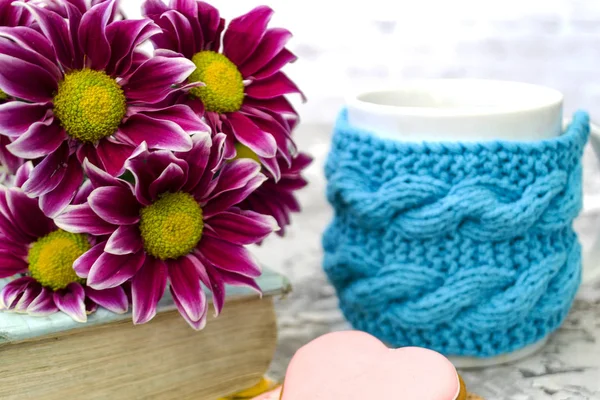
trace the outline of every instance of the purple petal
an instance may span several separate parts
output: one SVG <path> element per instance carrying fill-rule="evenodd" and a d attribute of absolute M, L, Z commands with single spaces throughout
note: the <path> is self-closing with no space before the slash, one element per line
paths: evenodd
<path fill-rule="evenodd" d="M 216 237 L 235 244 L 244 245 L 258 243 L 270 234 L 278 229 L 277 223 L 272 217 L 264 215 L 251 211 L 240 211 L 234 212 L 229 211 L 221 213 L 209 219 L 207 222 L 216 234 Z M 207 232 L 205 233 L 212 236 L 213 234 Z"/>
<path fill-rule="evenodd" d="M 68 5 L 72 6 L 79 11 L 80 15 L 86 12 L 88 7 L 85 0 L 66 0 L 62 4 L 53 2 L 48 5 L 48 8 L 56 12 L 61 13 L 65 12 L 64 8 Z M 60 1 L 56 0 L 54 1 Z"/>
<path fill-rule="evenodd" d="M 221 33 L 224 28 L 224 20 L 221 18 L 217 9 L 211 5 L 205 2 L 198 2 L 197 4 L 199 21 L 202 29 L 202 38 L 204 43 L 203 50 L 212 50 L 218 53 L 221 43 Z"/>
<path fill-rule="evenodd" d="M 196 52 L 197 47 L 195 43 L 194 44 L 195 38 L 194 32 L 190 20 L 183 15 L 179 11 L 173 10 L 169 10 L 161 15 L 161 24 L 164 30 L 172 33 L 177 39 L 175 42 L 177 45 L 176 51 L 190 60 Z"/>
<path fill-rule="evenodd" d="M 15 177 L 15 182 L 14 182 L 16 187 L 21 187 L 29 178 L 33 170 L 33 162 L 29 161 L 20 166 L 16 172 Z"/>
<path fill-rule="evenodd" d="M 219 270 L 218 273 L 225 284 L 229 285 L 240 286 L 245 286 L 255 290 L 259 295 L 262 295 L 262 291 L 260 287 L 254 278 L 245 276 L 237 273 L 223 270 Z"/>
<path fill-rule="evenodd" d="M 110 236 L 106 245 L 105 251 L 115 255 L 122 255 L 136 253 L 142 248 L 143 242 L 137 225 L 122 225 Z"/>
<path fill-rule="evenodd" d="M 41 196 L 39 204 L 42 211 L 50 218 L 54 218 L 68 206 L 75 196 L 83 181 L 83 173 L 81 165 L 75 156 L 71 156 L 69 160 L 64 177 L 59 184 L 53 191 Z"/>
<path fill-rule="evenodd" d="M 150 149 L 162 149 L 174 151 L 189 151 L 192 146 L 192 141 L 189 134 L 174 122 L 156 119 L 144 114 L 135 114 L 128 119 L 119 129 L 116 135 L 117 138 L 134 146 L 138 146 L 145 141 Z"/>
<path fill-rule="evenodd" d="M 171 0 L 170 5 L 171 8 L 176 10 L 191 18 L 198 18 L 198 7 L 196 1 L 184 0 Z"/>
<path fill-rule="evenodd" d="M 281 178 L 281 171 L 280 166 L 276 158 L 259 158 L 260 162 L 270 175 L 274 178 L 275 182 L 278 182 Z"/>
<path fill-rule="evenodd" d="M 177 51 L 178 56 L 182 56 L 178 52 L 180 44 L 180 40 L 176 37 L 168 20 L 160 18 L 160 15 L 150 15 L 154 22 L 161 28 L 162 32 L 154 36 L 150 39 L 154 47 L 161 53 L 165 50 L 176 52 Z M 155 55 L 163 55 L 161 54 L 157 54 L 156 50 L 155 51 Z"/>
<path fill-rule="evenodd" d="M 124 255 L 114 255 L 106 252 L 101 255 L 92 266 L 87 277 L 87 285 L 97 290 L 101 290 L 115 287 L 120 285 L 134 276 L 141 267 L 146 257 L 144 250 L 137 253 Z"/>
<path fill-rule="evenodd" d="M 7 26 L 11 27 L 21 25 L 28 25 L 32 23 L 30 16 L 26 11 L 20 7 L 14 7 L 11 0 L 0 0 L 0 25 Z"/>
<path fill-rule="evenodd" d="M 274 28 L 266 31 L 266 32 L 256 50 L 239 68 L 240 71 L 243 77 L 248 77 L 258 71 L 268 63 L 283 50 L 286 44 L 292 36 L 291 32 L 285 29 L 279 28 Z"/>
<path fill-rule="evenodd" d="M 171 91 L 173 85 L 179 84 L 186 80 L 189 76 L 196 68 L 193 62 L 184 58 L 171 58 L 158 56 L 150 59 L 143 64 L 129 77 L 128 81 L 123 87 L 126 95 L 129 100 L 138 101 L 145 101 L 155 103 L 163 100 Z"/>
<path fill-rule="evenodd" d="M 124 163 L 131 155 L 135 147 L 127 144 L 113 142 L 113 138 L 108 138 L 99 142 L 96 150 L 98 157 L 103 166 L 105 171 L 114 176 L 120 176 L 124 171 Z"/>
<path fill-rule="evenodd" d="M 54 61 L 52 61 L 42 55 L 35 49 L 30 49 L 26 46 L 23 46 L 18 43 L 15 43 L 9 40 L 0 40 L 0 54 L 4 54 L 19 60 L 23 61 L 40 68 L 50 75 L 55 84 L 63 78 L 63 74 Z"/>
<path fill-rule="evenodd" d="M 297 150 L 295 145 L 291 137 L 291 128 L 283 121 L 278 120 L 269 113 L 252 107 L 243 106 L 241 112 L 248 116 L 262 131 L 270 133 L 274 138 L 280 153 L 286 160 L 289 166 L 291 162 L 292 156 L 292 151 L 294 154 Z"/>
<path fill-rule="evenodd" d="M 7 278 L 17 274 L 26 272 L 28 267 L 27 262 L 23 258 L 16 255 L 10 252 L 6 251 L 0 251 L 0 278 Z"/>
<path fill-rule="evenodd" d="M 22 26 L 14 27 L 6 27 L 2 26 L 0 29 L 0 37 L 5 37 L 26 49 L 35 51 L 48 60 L 53 60 L 55 57 L 52 46 L 46 37 L 37 31 L 29 27 Z"/>
<path fill-rule="evenodd" d="M 121 286 L 103 290 L 96 290 L 86 286 L 85 290 L 87 297 L 99 305 L 114 313 L 122 314 L 128 311 L 128 300 L 125 291 Z"/>
<path fill-rule="evenodd" d="M 226 192 L 216 198 L 211 200 L 203 209 L 203 213 L 206 219 L 220 212 L 227 210 L 231 207 L 243 201 L 267 180 L 266 176 L 259 174 L 250 180 L 244 188 Z"/>
<path fill-rule="evenodd" d="M 179 52 L 172 50 L 164 48 L 156 48 L 154 51 L 154 56 L 157 56 L 169 58 L 179 58 L 182 56 Z"/>
<path fill-rule="evenodd" d="M 139 45 L 151 37 L 156 34 L 161 33 L 161 29 L 150 20 L 144 19 L 142 20 L 130 20 L 116 21 L 110 24 L 106 29 L 106 34 L 111 46 L 111 59 L 106 69 L 108 73 L 112 73 L 117 76 L 122 76 L 128 74 L 131 68 L 133 61 L 133 50 Z"/>
<path fill-rule="evenodd" d="M 218 275 L 215 275 L 210 272 L 215 270 L 214 269 L 206 258 L 196 248 L 194 252 L 185 256 L 193 265 L 197 272 L 201 282 L 208 288 L 209 288 L 213 295 L 213 305 L 215 309 L 215 317 L 219 315 L 225 303 L 225 285 Z"/>
<path fill-rule="evenodd" d="M 87 319 L 85 303 L 85 292 L 82 286 L 78 283 L 69 283 L 66 289 L 54 292 L 54 301 L 59 310 L 70 316 L 74 320 L 77 322 L 83 323 L 87 322 Z"/>
<path fill-rule="evenodd" d="M 213 300 L 213 304 L 215 311 L 215 317 L 221 313 L 225 300 L 226 294 L 224 281 L 221 279 L 220 274 L 215 271 L 217 271 L 207 259 L 195 248 L 194 252 L 186 256 L 196 269 L 199 275 L 201 281 L 205 286 L 209 288 L 212 293 Z"/>
<path fill-rule="evenodd" d="M 83 168 L 86 175 L 90 180 L 95 188 L 103 186 L 123 186 L 123 183 L 109 173 L 106 172 L 101 169 L 87 160 L 83 160 Z"/>
<path fill-rule="evenodd" d="M 40 122 L 45 119 L 50 107 L 47 103 L 37 104 L 31 104 L 18 101 L 11 101 L 4 104 L 0 105 L 0 132 L 8 136 L 18 136 L 29 130 L 33 124 Z"/>
<path fill-rule="evenodd" d="M 17 190 L 19 189 L 10 189 L 0 185 L 0 238 L 4 239 L 0 241 L 0 243 L 3 243 L 3 247 L 12 250 L 11 247 L 6 247 L 5 242 L 12 242 L 18 245 L 27 245 L 35 239 L 30 235 L 26 234 L 15 222 L 15 220 L 9 207 L 7 198 L 8 196 L 8 191 Z"/>
<path fill-rule="evenodd" d="M 275 156 L 277 152 L 277 144 L 273 136 L 269 133 L 262 131 L 252 120 L 240 113 L 232 113 L 227 115 L 228 121 L 230 122 L 237 140 L 249 148 L 260 157 L 270 158 Z"/>
<path fill-rule="evenodd" d="M 28 131 L 17 138 L 14 142 L 6 147 L 16 156 L 27 159 L 34 159 L 46 156 L 57 150 L 62 143 L 68 139 L 68 136 L 57 120 L 49 119 L 43 122 L 35 122 Z"/>
<path fill-rule="evenodd" d="M 6 93 L 16 98 L 23 99 L 33 102 L 42 103 L 50 101 L 57 88 L 57 82 L 51 74 L 42 68 L 29 62 L 4 54 L 0 54 L 0 88 Z"/>
<path fill-rule="evenodd" d="M 13 155 L 6 147 L 11 143 L 11 139 L 6 136 L 0 136 L 0 166 L 4 167 L 5 171 L 3 171 L 0 175 L 1 176 L 8 172 L 8 175 L 14 175 L 20 167 L 26 161 L 22 159 Z M 15 180 L 15 186 L 20 186 L 23 182 L 18 185 Z"/>
<path fill-rule="evenodd" d="M 104 235 L 111 234 L 117 227 L 107 222 L 101 218 L 91 209 L 90 205 L 86 203 L 86 204 L 68 206 L 63 213 L 54 219 L 55 224 L 60 228 L 69 232 L 76 233 L 86 233 L 94 235 Z"/>
<path fill-rule="evenodd" d="M 178 153 L 177 157 L 187 161 L 189 166 L 188 177 L 182 191 L 188 192 L 192 192 L 201 180 L 205 172 L 206 167 L 211 155 L 211 148 L 212 144 L 211 135 L 207 133 L 208 134 L 199 134 L 192 136 L 193 146 L 189 152 L 182 153 Z"/>
<path fill-rule="evenodd" d="M 89 179 L 84 181 L 80 188 L 78 189 L 76 194 L 74 198 L 73 199 L 72 204 L 77 205 L 79 205 L 87 202 L 87 199 L 93 190 L 94 188 L 90 180 Z"/>
<path fill-rule="evenodd" d="M 26 310 L 29 315 L 36 316 L 45 316 L 53 314 L 58 312 L 58 308 L 55 303 L 54 298 L 54 294 L 53 290 L 43 287 L 41 291 L 37 297 L 30 303 Z"/>
<path fill-rule="evenodd" d="M 171 260 L 167 262 L 168 267 L 168 271 L 171 287 L 171 291 L 179 306 L 180 313 L 186 316 L 191 322 L 197 322 L 206 317 L 207 303 L 205 294 L 201 286 L 196 268 L 188 258 L 184 257 L 177 260 Z"/>
<path fill-rule="evenodd" d="M 146 0 L 142 5 L 143 15 L 148 16 L 158 16 L 169 10 L 169 7 L 160 0 Z"/>
<path fill-rule="evenodd" d="M 149 193 L 152 198 L 157 198 L 161 193 L 172 192 L 174 193 L 179 191 L 185 182 L 185 174 L 182 168 L 175 164 L 170 164 L 156 180 L 149 186 Z"/>
<path fill-rule="evenodd" d="M 88 200 L 90 206 L 95 213 L 104 220 L 112 224 L 119 225 L 129 225 L 137 223 L 139 219 L 140 208 L 139 204 L 133 195 L 130 189 L 118 186 L 112 186 L 110 187 L 99 187 L 93 191 Z"/>
<path fill-rule="evenodd" d="M 260 41 L 264 34 L 269 21 L 273 14 L 273 10 L 266 6 L 259 6 L 248 13 L 232 20 L 229 25 L 223 37 L 223 54 L 235 64 L 240 66 L 256 49 Z"/>
<path fill-rule="evenodd" d="M 278 72 L 265 79 L 254 81 L 248 86 L 245 88 L 245 92 L 249 97 L 257 99 L 270 99 L 287 94 L 297 93 L 302 95 L 304 97 L 302 93 L 296 85 L 282 72 Z"/>
<path fill-rule="evenodd" d="M 72 39 L 69 33 L 69 29 L 66 20 L 58 14 L 49 10 L 27 3 L 18 3 L 27 8 L 38 22 L 39 26 L 46 37 L 50 40 L 55 52 L 56 56 L 61 64 L 67 69 L 75 68 L 75 54 Z"/>
<path fill-rule="evenodd" d="M 284 66 L 297 60 L 297 56 L 292 53 L 287 49 L 283 49 L 280 53 L 275 56 L 271 61 L 258 71 L 253 74 L 253 77 L 258 80 L 264 79 L 272 76 L 281 70 Z M 303 93 L 297 92 L 300 93 L 304 97 Z"/>
<path fill-rule="evenodd" d="M 221 274 L 213 267 L 211 263 L 204 259 L 203 261 L 199 260 L 205 268 L 209 277 L 210 285 L 207 285 L 210 289 L 213 295 L 213 304 L 215 311 L 215 316 L 219 316 L 224 306 L 226 294 L 225 283 L 221 276 Z"/>
<path fill-rule="evenodd" d="M 244 99 L 244 107 L 259 109 L 266 112 L 268 111 L 273 112 L 283 117 L 287 117 L 298 118 L 298 113 L 287 99 L 282 96 L 269 99 L 254 99 L 249 97 Z"/>
<path fill-rule="evenodd" d="M 152 118 L 160 120 L 171 121 L 175 123 L 188 133 L 205 132 L 210 132 L 210 128 L 188 105 L 178 104 L 166 108 L 155 110 L 147 109 L 149 110 L 144 110 L 144 114 Z"/>
<path fill-rule="evenodd" d="M 22 313 L 26 313 L 27 309 L 34 300 L 40 295 L 42 291 L 42 287 L 39 283 L 35 282 L 35 283 L 32 282 L 23 290 L 22 294 L 18 300 L 16 304 L 13 305 L 12 309 L 17 312 Z"/>
<path fill-rule="evenodd" d="M 66 166 L 68 162 L 69 154 L 69 148 L 67 142 L 63 142 L 63 144 L 54 152 L 42 160 L 33 170 L 28 181 L 23 184 L 22 189 L 31 197 L 38 197 L 56 188 L 60 183 L 66 173 Z"/>
<path fill-rule="evenodd" d="M 217 182 L 214 178 L 219 169 L 221 169 L 225 155 L 227 135 L 219 133 L 213 136 L 212 139 L 212 145 L 210 151 L 210 155 L 201 177 L 200 181 L 196 186 L 193 193 L 197 194 L 198 198 L 206 198 L 213 190 Z M 198 167 L 191 166 L 193 167 L 190 169 L 198 168 L 197 174 L 200 174 L 199 169 L 202 165 L 202 164 Z M 194 164 L 194 161 L 189 164 Z M 195 137 L 199 135 L 194 135 Z"/>
<path fill-rule="evenodd" d="M 69 2 L 64 3 L 66 14 L 66 16 L 69 26 L 69 30 L 71 34 L 72 43 L 74 52 L 73 65 L 73 69 L 80 69 L 84 68 L 84 63 L 86 60 L 82 52 L 80 44 L 80 38 L 78 34 L 82 18 L 82 12 L 74 5 Z"/>
<path fill-rule="evenodd" d="M 128 71 L 127 76 L 129 76 L 143 64 L 149 60 L 150 56 L 141 50 L 135 50 L 133 51 L 132 58 L 132 64 Z"/>
<path fill-rule="evenodd" d="M 29 277 L 21 277 L 9 282 L 4 286 L 0 292 L 0 309 L 12 309 L 16 304 L 28 286 L 38 284 L 33 278 Z"/>
<path fill-rule="evenodd" d="M 220 269 L 233 272 L 250 277 L 258 277 L 261 273 L 261 269 L 247 250 L 243 246 L 237 245 L 205 235 L 201 240 L 198 249 L 213 265 Z"/>
<path fill-rule="evenodd" d="M 116 0 L 108 0 L 93 7 L 83 15 L 79 29 L 80 46 L 86 58 L 86 67 L 96 70 L 102 70 L 108 65 L 111 55 L 111 50 L 106 33 L 106 26 L 111 15 Z"/>
<path fill-rule="evenodd" d="M 35 239 L 44 236 L 53 230 L 53 224 L 51 220 L 45 216 L 38 206 L 37 200 L 29 197 L 21 190 L 14 188 L 6 192 L 7 203 L 13 218 L 13 223 L 23 232 Z"/>
<path fill-rule="evenodd" d="M 132 174 L 135 180 L 135 194 L 138 201 L 144 205 L 150 205 L 155 199 L 149 193 L 149 187 L 164 171 L 170 164 L 177 164 L 186 174 L 189 168 L 187 162 L 177 158 L 171 151 L 159 150 L 149 152 L 145 143 L 142 143 L 127 162 L 126 167 Z"/>
<path fill-rule="evenodd" d="M 260 174 L 261 166 L 255 161 L 248 159 L 238 159 L 224 165 L 224 166 L 220 172 L 217 185 L 212 192 L 210 199 L 212 199 L 226 192 L 231 191 L 245 187 L 252 179 Z"/>
<path fill-rule="evenodd" d="M 97 244 L 81 256 L 74 262 L 73 267 L 77 275 L 82 278 L 87 278 L 90 270 L 92 266 L 103 253 L 105 248 L 106 242 L 102 242 Z"/>
<path fill-rule="evenodd" d="M 148 256 L 142 267 L 135 276 L 132 281 L 132 311 L 134 324 L 142 324 L 147 322 L 153 318 L 156 314 L 157 305 L 164 293 L 167 282 L 167 267 L 163 261 Z"/>
<path fill-rule="evenodd" d="M 173 292 L 172 285 L 170 289 L 174 303 L 182 316 L 190 326 L 194 329 L 198 331 L 203 329 L 206 325 L 206 317 L 208 310 L 208 303 L 206 300 L 206 295 L 203 293 L 204 301 L 202 304 L 204 308 L 203 311 L 203 317 L 196 321 L 192 320 L 186 312 L 185 313 L 184 307 L 181 303 L 181 301 Z"/>

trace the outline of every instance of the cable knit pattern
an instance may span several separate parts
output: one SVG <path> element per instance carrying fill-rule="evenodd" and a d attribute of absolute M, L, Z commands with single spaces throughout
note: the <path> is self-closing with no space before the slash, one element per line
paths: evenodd
<path fill-rule="evenodd" d="M 581 208 L 582 196 L 581 156 L 589 133 L 588 115 L 582 112 L 576 113 L 570 126 L 560 137 L 537 142 L 409 143 L 386 140 L 349 125 L 345 109 L 338 119 L 326 169 L 328 199 L 335 209 L 335 218 L 324 235 L 324 268 L 337 291 L 344 314 L 355 327 L 375 335 L 391 345 L 428 347 L 448 355 L 492 356 L 513 351 L 540 340 L 558 327 L 567 314 L 579 285 L 581 276 L 581 249 L 571 225 Z"/>

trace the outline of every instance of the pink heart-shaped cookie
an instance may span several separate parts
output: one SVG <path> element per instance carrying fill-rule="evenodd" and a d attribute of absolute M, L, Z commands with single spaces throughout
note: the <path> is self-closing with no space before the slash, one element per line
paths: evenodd
<path fill-rule="evenodd" d="M 373 399 L 400 400 L 456 400 L 461 392 L 459 379 L 455 368 L 448 359 L 436 352 L 422 348 L 410 347 L 395 349 L 389 349 L 379 340 L 368 334 L 356 331 L 345 331 L 324 335 L 301 348 L 294 356 L 288 367 L 283 388 L 282 400 L 369 400 Z"/>

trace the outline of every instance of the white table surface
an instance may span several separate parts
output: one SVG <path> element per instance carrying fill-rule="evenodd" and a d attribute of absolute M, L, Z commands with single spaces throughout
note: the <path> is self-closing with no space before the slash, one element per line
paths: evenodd
<path fill-rule="evenodd" d="M 312 184 L 299 194 L 305 211 L 294 218 L 294 223 L 285 239 L 272 238 L 254 251 L 260 260 L 272 268 L 287 275 L 295 290 L 285 299 L 278 301 L 277 308 L 280 332 L 279 344 L 270 373 L 278 379 L 284 376 L 286 366 L 296 349 L 316 337 L 333 330 L 340 330 L 349 328 L 338 308 L 334 290 L 328 282 L 321 268 L 322 258 L 321 235 L 333 214 L 324 197 L 325 181 L 323 175 L 323 164 L 328 151 L 331 127 L 324 125 L 302 125 L 296 133 L 300 148 L 311 153 L 316 160 L 306 173 Z M 536 399 L 600 399 L 600 276 L 583 285 L 567 321 L 540 352 L 528 358 L 515 363 L 502 366 L 461 372 L 470 390 L 490 400 L 499 399 L 523 400 Z M 588 149 L 585 160 L 586 168 L 585 179 L 586 193 L 593 195 L 586 198 L 586 210 L 576 223 L 584 249 L 589 248 L 596 237 L 595 231 L 600 231 L 600 172 L 592 151 Z M 600 275 L 600 267 L 590 274 Z"/>

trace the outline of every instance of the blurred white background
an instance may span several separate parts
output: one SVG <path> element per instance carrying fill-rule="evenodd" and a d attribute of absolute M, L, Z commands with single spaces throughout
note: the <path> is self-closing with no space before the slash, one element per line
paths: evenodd
<path fill-rule="evenodd" d="M 219 8 L 226 20 L 239 15 L 260 4 L 267 4 L 276 10 L 271 26 L 283 26 L 295 33 L 289 47 L 301 58 L 286 70 L 299 84 L 309 98 L 309 103 L 300 107 L 305 123 L 330 123 L 342 102 L 345 94 L 367 87 L 409 78 L 462 77 L 516 80 L 547 85 L 560 90 L 565 94 L 567 114 L 580 107 L 593 113 L 600 108 L 600 0 L 515 0 L 493 1 L 469 0 L 431 0 L 409 1 L 371 0 L 367 1 L 315 0 L 292 1 L 288 0 L 211 0 L 211 4 Z M 129 17 L 139 16 L 140 0 L 124 0 L 123 4 Z"/>

